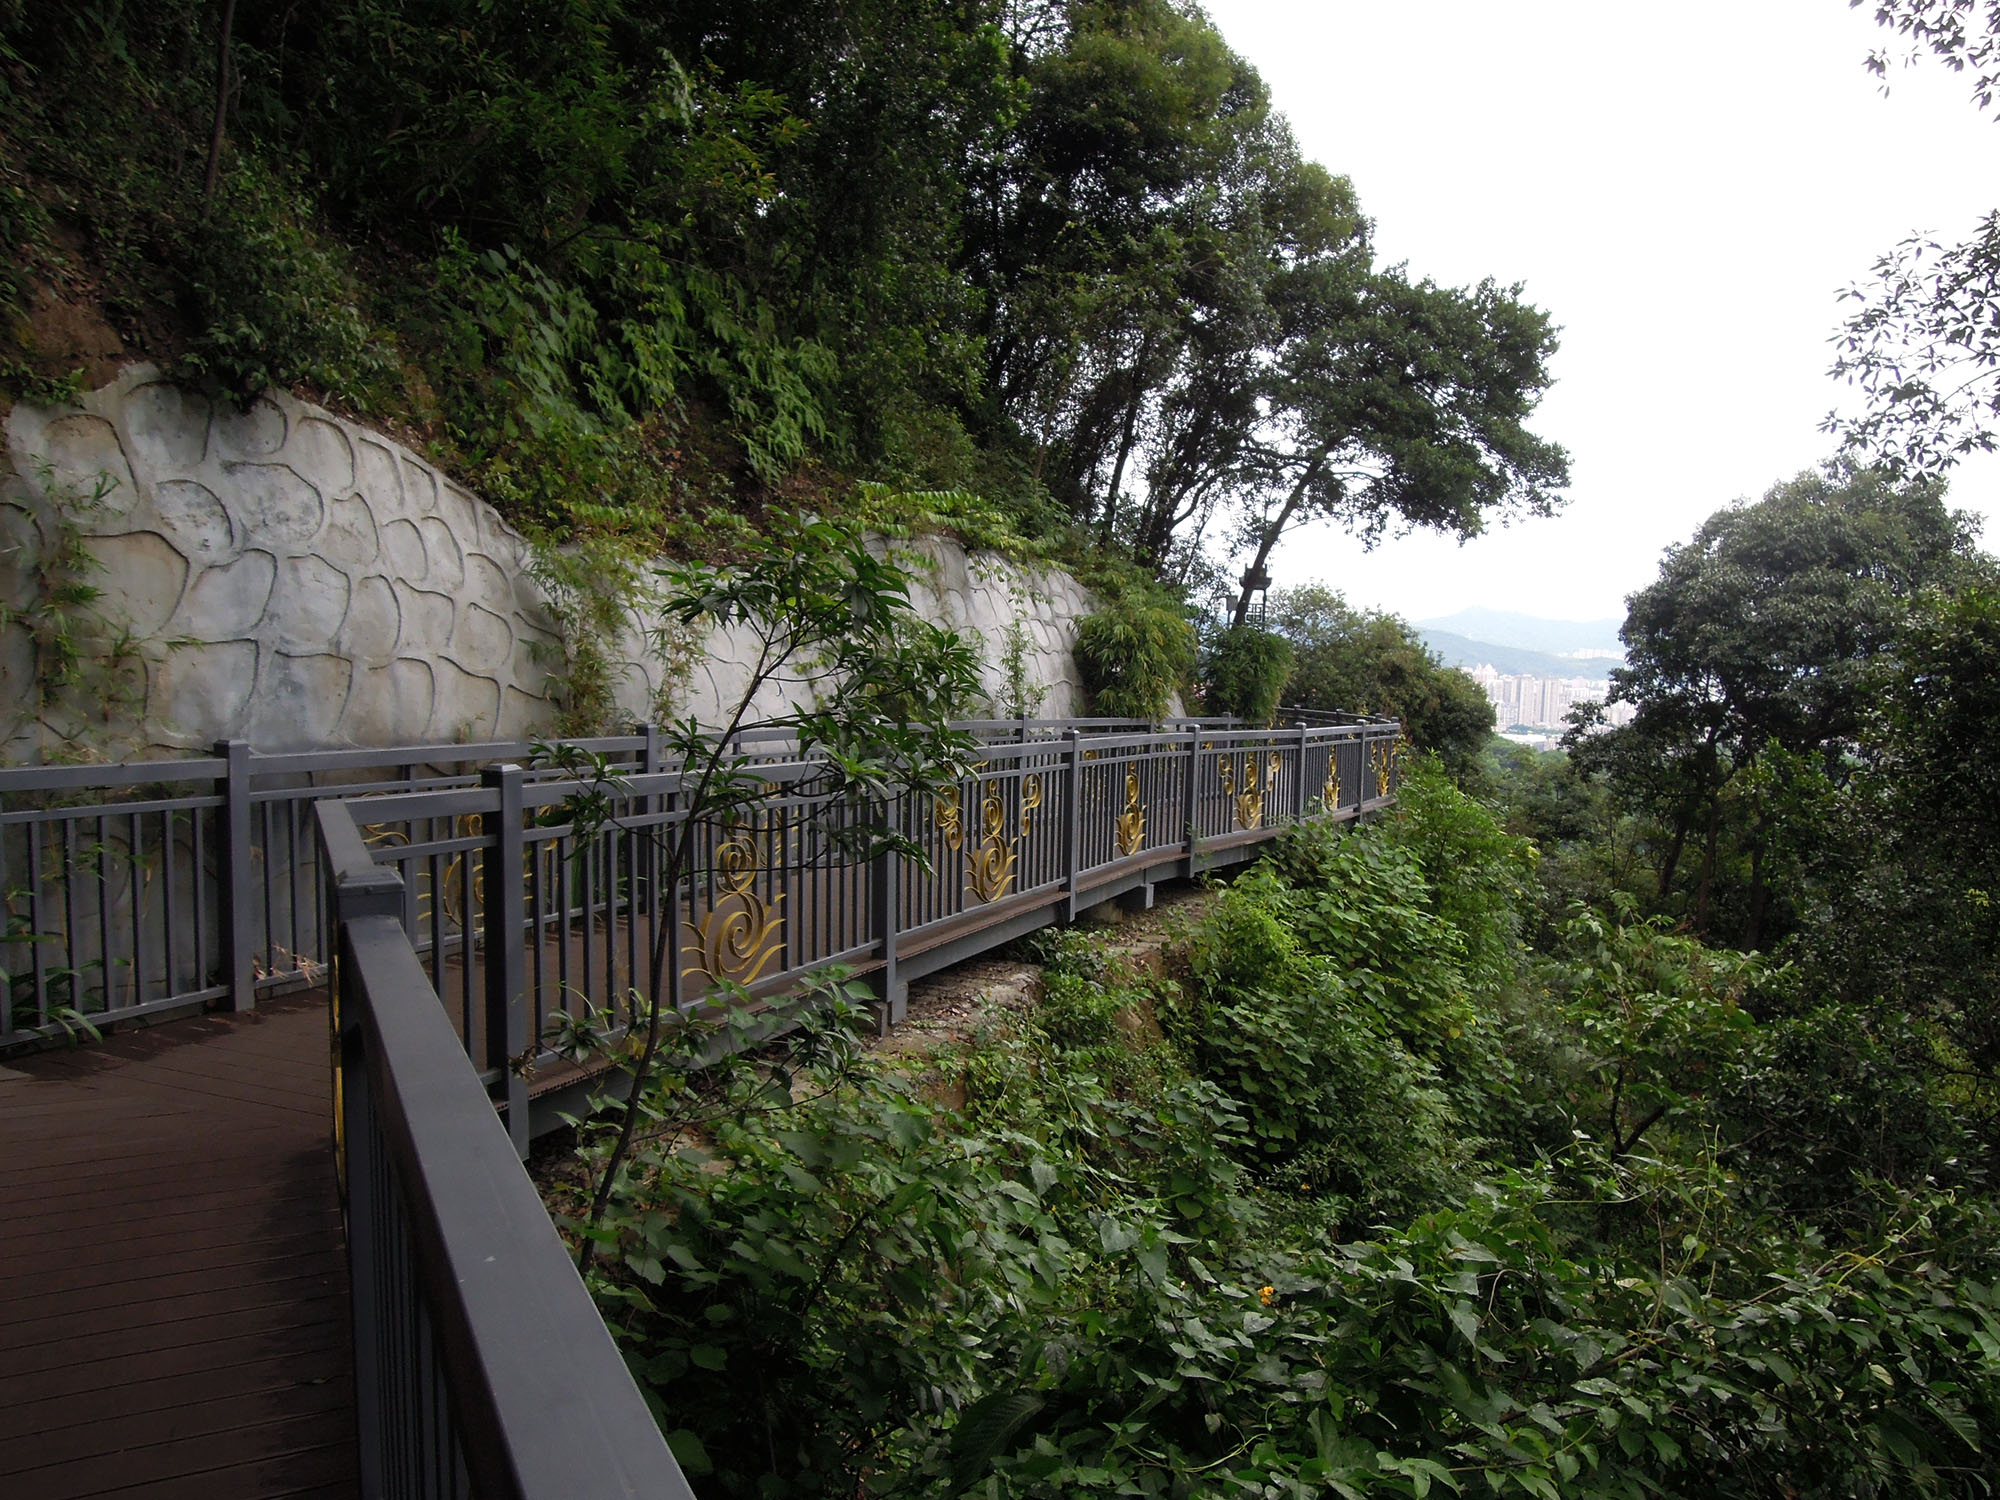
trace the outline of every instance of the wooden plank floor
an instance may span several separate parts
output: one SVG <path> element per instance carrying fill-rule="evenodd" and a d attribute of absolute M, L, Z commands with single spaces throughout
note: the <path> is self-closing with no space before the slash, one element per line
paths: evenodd
<path fill-rule="evenodd" d="M 113 1035 L 101 1043 L 0 1063 L 0 1495 L 30 1500 L 116 1495 L 121 1500 L 262 1500 L 356 1494 L 351 1354 L 344 1251 L 331 1158 L 327 1012 L 321 993 L 270 1001 L 245 1016 L 209 1016 Z"/>

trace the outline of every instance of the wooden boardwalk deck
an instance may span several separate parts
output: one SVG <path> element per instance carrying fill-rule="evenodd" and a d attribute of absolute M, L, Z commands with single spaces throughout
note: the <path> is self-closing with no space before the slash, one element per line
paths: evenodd
<path fill-rule="evenodd" d="M 0 1495 L 38 1500 L 105 1495 L 127 1500 L 238 1500 L 356 1494 L 351 1354 L 344 1251 L 328 1139 L 331 1119 L 326 1002 L 317 994 L 274 1001 L 245 1016 L 211 1016 L 113 1035 L 100 1044 L 0 1063 Z"/>

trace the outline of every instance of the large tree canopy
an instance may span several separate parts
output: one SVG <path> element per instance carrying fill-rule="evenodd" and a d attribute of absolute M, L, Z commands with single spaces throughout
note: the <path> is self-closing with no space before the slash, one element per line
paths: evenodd
<path fill-rule="evenodd" d="M 1375 264 L 1367 221 L 1347 179 L 1303 157 L 1261 80 L 1189 0 L 582 1 L 554 8 L 512 0 L 334 0 L 308 9 L 242 8 L 228 30 L 207 0 L 134 7 L 30 7 L 0 0 L 0 88 L 11 108 L 0 142 L 0 214 L 22 251 L 0 282 L 25 308 L 31 281 L 75 281 L 67 244 L 148 350 L 245 397 L 263 383 L 302 384 L 422 423 L 469 478 L 528 519 L 652 514 L 675 493 L 660 475 L 727 443 L 725 468 L 777 487 L 812 460 L 912 487 L 984 489 L 1042 519 L 1054 513 L 1170 580 L 1225 542 L 1260 564 L 1287 528 L 1320 515 L 1372 532 L 1403 522 L 1469 536 L 1497 512 L 1551 508 L 1565 479 L 1563 453 L 1525 427 L 1548 378 L 1552 323 L 1513 287 L 1442 288 Z M 200 170 L 219 120 L 218 188 Z"/>
<path fill-rule="evenodd" d="M 1253 69 L 1230 52 L 1200 14 L 1161 0 L 1048 6 L 1049 24 L 1019 56 L 1030 101 L 1008 150 L 981 181 L 978 206 L 968 214 L 968 256 L 988 300 L 987 429 L 1028 442 L 1039 473 L 1073 516 L 1166 576 L 1183 575 L 1219 509 L 1232 516 L 1231 542 L 1260 571 L 1285 530 L 1313 516 L 1340 519 L 1372 535 L 1397 522 L 1474 535 L 1493 513 L 1550 511 L 1567 476 L 1564 452 L 1527 431 L 1556 344 L 1552 322 L 1511 287 L 1442 288 L 1375 264 L 1367 224 L 1348 181 L 1303 158 Z"/>
<path fill-rule="evenodd" d="M 1767 936 L 1773 810 L 1798 777 L 1840 778 L 1857 747 L 1871 699 L 1870 666 L 1895 640 L 1921 590 L 1969 582 L 1981 568 L 1966 518 L 1946 509 L 1940 481 L 1893 479 L 1878 470 L 1806 474 L 1776 486 L 1760 501 L 1718 511 L 1685 544 L 1669 549 L 1658 580 L 1632 597 L 1625 627 L 1628 665 L 1613 672 L 1611 698 L 1637 708 L 1629 726 L 1571 740 L 1578 764 L 1607 774 L 1627 801 L 1657 817 L 1665 835 L 1659 862 L 1659 898 L 1669 900 L 1691 838 L 1702 850 L 1691 916 L 1699 930 L 1711 926 L 1717 887 L 1733 854 L 1743 860 L 1741 902 L 1727 915 L 1731 937 L 1752 948 Z"/>

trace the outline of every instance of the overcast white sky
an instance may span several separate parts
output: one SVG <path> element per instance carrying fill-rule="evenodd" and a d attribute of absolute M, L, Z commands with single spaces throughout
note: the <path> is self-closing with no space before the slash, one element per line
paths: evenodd
<path fill-rule="evenodd" d="M 1817 425 L 1848 394 L 1827 376 L 1841 288 L 1865 277 L 1876 257 L 1916 230 L 1960 238 L 1999 200 L 2000 127 L 1976 111 L 1964 81 L 1930 61 L 1892 72 L 1886 99 L 1862 61 L 1886 34 L 1840 0 L 1693 0 L 1640 6 L 1576 0 L 1209 0 L 1207 10 L 1232 47 L 1258 67 L 1309 156 L 1353 179 L 1381 256 L 1444 283 L 1517 282 L 1564 330 L 1536 427 L 1572 454 L 1570 502 L 1556 517 L 1496 529 L 1464 546 L 1431 536 L 1388 540 L 1371 553 L 1327 526 L 1282 542 L 1272 565 L 1277 586 L 1323 581 L 1357 604 L 1424 619 L 1478 603 L 1559 618 L 1623 617 L 1623 597 L 1656 576 L 1660 553 L 1720 506 L 1815 464 L 1833 449 Z M 1983 459 L 1954 479 L 1953 502 L 1984 515 L 2000 513 L 2000 460 Z"/>

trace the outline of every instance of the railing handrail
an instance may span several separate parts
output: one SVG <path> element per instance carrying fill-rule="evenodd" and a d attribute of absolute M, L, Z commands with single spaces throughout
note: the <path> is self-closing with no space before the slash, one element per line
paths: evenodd
<path fill-rule="evenodd" d="M 530 758 L 538 740 L 495 740 L 472 742 L 418 743 L 376 748 L 333 748 L 297 751 L 249 751 L 251 775 L 258 777 L 327 773 L 398 766 L 479 765 Z M 228 770 L 226 757 L 215 754 L 118 762 L 0 766 L 0 797 L 49 791 L 112 789 L 135 785 L 221 779 Z M 1068 719 L 973 719 L 957 721 L 951 726 L 964 732 L 1034 730 L 1061 733 L 1073 728 L 1091 733 L 1168 732 L 1188 726 L 1256 728 L 1234 718 L 1176 719 L 1162 723 L 1109 716 Z M 650 739 L 644 732 L 621 735 L 566 737 L 558 743 L 610 755 L 644 751 Z M 759 728 L 737 731 L 730 743 L 784 742 L 794 737 L 788 728 Z M 1371 723 L 1379 721 L 1350 716 L 1342 722 Z"/>
<path fill-rule="evenodd" d="M 443 1367 L 452 1435 L 429 1434 L 428 1457 L 462 1463 L 487 1500 L 563 1500 L 575 1496 L 694 1500 L 690 1489 L 437 1001 L 400 921 L 404 882 L 374 863 L 345 805 L 328 800 L 317 805 L 322 844 L 340 917 L 340 1014 L 351 1214 L 365 1222 L 352 1234 L 365 1489 L 390 1490 L 383 1471 L 397 1457 L 427 1469 L 395 1446 L 412 1440 L 376 1385 L 375 1362 L 400 1330 L 377 1326 L 393 1315 L 368 1301 L 396 1271 L 395 1253 L 409 1254 L 433 1346 Z M 381 1221 L 399 1206 L 408 1226 L 407 1245 L 378 1246 Z M 379 1139 L 386 1162 L 362 1161 Z M 396 1205 L 366 1199 L 383 1191 L 400 1195 Z M 436 1393 L 418 1392 L 418 1408 Z"/>

